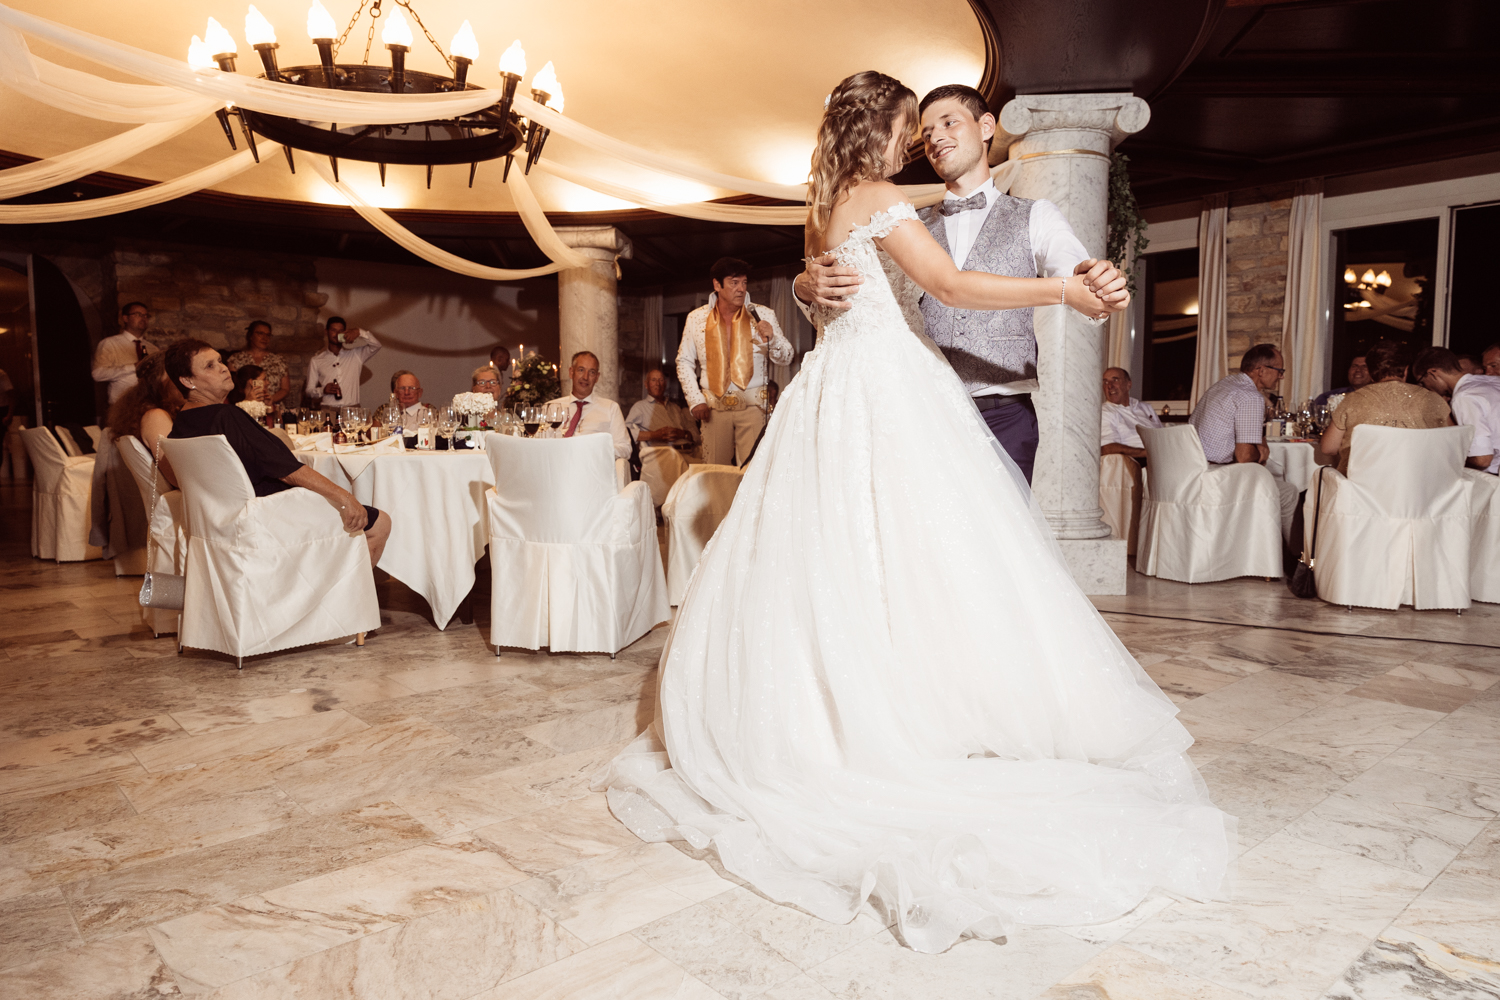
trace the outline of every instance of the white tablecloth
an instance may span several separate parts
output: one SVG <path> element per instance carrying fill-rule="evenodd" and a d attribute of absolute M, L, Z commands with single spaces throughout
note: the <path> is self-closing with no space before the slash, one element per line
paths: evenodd
<path fill-rule="evenodd" d="M 1271 439 L 1267 441 L 1269 452 L 1266 467 L 1277 479 L 1293 484 L 1300 491 L 1305 491 L 1311 483 L 1317 468 L 1314 446 L 1309 442 Z"/>
<path fill-rule="evenodd" d="M 353 493 L 360 502 L 389 513 L 393 530 L 378 566 L 427 599 L 439 629 L 444 628 L 475 583 L 474 565 L 484 552 L 487 539 L 486 490 L 495 484 L 490 464 L 483 452 L 413 452 L 358 456 L 358 462 L 324 452 L 293 452 L 300 461 Z"/>

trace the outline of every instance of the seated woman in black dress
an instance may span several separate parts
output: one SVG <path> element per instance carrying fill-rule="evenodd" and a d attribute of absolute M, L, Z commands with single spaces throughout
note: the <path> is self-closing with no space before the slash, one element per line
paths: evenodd
<path fill-rule="evenodd" d="M 283 442 L 238 407 L 225 402 L 234 387 L 234 377 L 220 359 L 218 351 L 201 340 L 187 339 L 176 342 L 165 353 L 165 371 L 187 400 L 175 418 L 169 437 L 174 439 L 223 434 L 242 463 L 256 495 L 266 496 L 300 486 L 321 495 L 337 510 L 348 532 L 364 531 L 373 565 L 377 564 L 391 531 L 390 515 L 359 503 L 353 495 L 297 460 Z"/>

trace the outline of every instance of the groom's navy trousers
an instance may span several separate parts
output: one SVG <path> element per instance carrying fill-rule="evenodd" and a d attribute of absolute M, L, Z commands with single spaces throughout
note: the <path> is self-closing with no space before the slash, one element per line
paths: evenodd
<path fill-rule="evenodd" d="M 976 397 L 975 401 L 989 429 L 1023 474 L 1028 484 L 1032 481 L 1034 465 L 1039 439 L 1038 423 L 1035 409 L 1030 395 L 1003 397 Z M 986 407 L 986 402 L 1006 400 L 1008 405 Z"/>

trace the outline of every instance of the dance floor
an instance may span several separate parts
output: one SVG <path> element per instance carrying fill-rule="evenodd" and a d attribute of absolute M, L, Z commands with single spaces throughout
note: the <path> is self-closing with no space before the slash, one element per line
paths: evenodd
<path fill-rule="evenodd" d="M 588 779 L 649 720 L 661 628 L 610 660 L 607 656 L 494 655 L 484 644 L 486 616 L 436 632 L 421 601 L 394 582 L 381 583 L 386 624 L 365 648 L 333 644 L 233 664 L 153 637 L 140 626 L 136 579 L 115 579 L 111 563 L 53 565 L 28 557 L 28 489 L 0 486 L 0 661 L 6 697 L 0 712 L 0 996 L 68 1000 L 195 994 L 217 998 L 747 1000 L 1042 998 L 1049 1000 L 1371 1000 L 1500 998 L 1500 606 L 1477 605 L 1466 614 L 1352 611 L 1292 598 L 1282 585 L 1253 580 L 1191 587 L 1134 578 L 1130 596 L 1097 600 L 1115 630 L 1170 695 L 1198 740 L 1193 753 L 1219 805 L 1239 817 L 1240 855 L 1229 899 L 1205 903 L 1155 897 L 1112 925 L 1018 930 L 1002 943 L 970 940 L 937 957 L 912 953 L 871 917 L 835 926 L 763 899 L 707 859 L 672 844 L 642 844 L 613 821 Z"/>

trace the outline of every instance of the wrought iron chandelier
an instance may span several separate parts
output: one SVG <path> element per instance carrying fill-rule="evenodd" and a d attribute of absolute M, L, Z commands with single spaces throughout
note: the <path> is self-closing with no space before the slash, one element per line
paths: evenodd
<path fill-rule="evenodd" d="M 511 106 L 527 65 L 519 39 L 501 57 L 502 100 L 492 106 L 451 118 L 376 125 L 310 121 L 229 106 L 216 113 L 232 149 L 238 149 L 230 117 L 237 119 L 242 134 L 257 163 L 259 158 L 255 140 L 257 133 L 282 145 L 290 170 L 296 171 L 293 148 L 328 157 L 337 180 L 339 158 L 378 163 L 382 186 L 388 164 L 425 165 L 429 189 L 435 166 L 468 163 L 470 188 L 479 162 L 505 157 L 505 178 L 517 154 L 523 156 L 526 174 L 541 155 L 550 130 L 517 114 Z M 390 54 L 390 67 L 369 65 L 369 56 L 384 0 L 363 0 L 342 33 L 337 35 L 335 21 L 320 0 L 313 0 L 307 19 L 308 35 L 321 57 L 319 64 L 280 68 L 276 54 L 279 47 L 273 25 L 251 4 L 245 19 L 245 38 L 261 59 L 265 79 L 289 85 L 372 93 L 421 94 L 483 89 L 467 82 L 468 71 L 478 56 L 478 42 L 467 19 L 450 42 L 451 56 L 444 52 L 408 0 L 395 0 L 381 32 L 381 41 Z M 189 49 L 188 62 L 197 70 L 236 73 L 237 42 L 215 18 L 209 17 L 204 39 L 194 34 Z M 452 71 L 451 78 L 406 68 L 405 60 L 415 38 L 402 10 L 406 10 Z M 562 90 L 550 61 L 532 78 L 532 100 L 560 113 L 564 106 Z M 336 63 L 336 55 L 368 8 L 370 20 L 362 63 Z"/>

